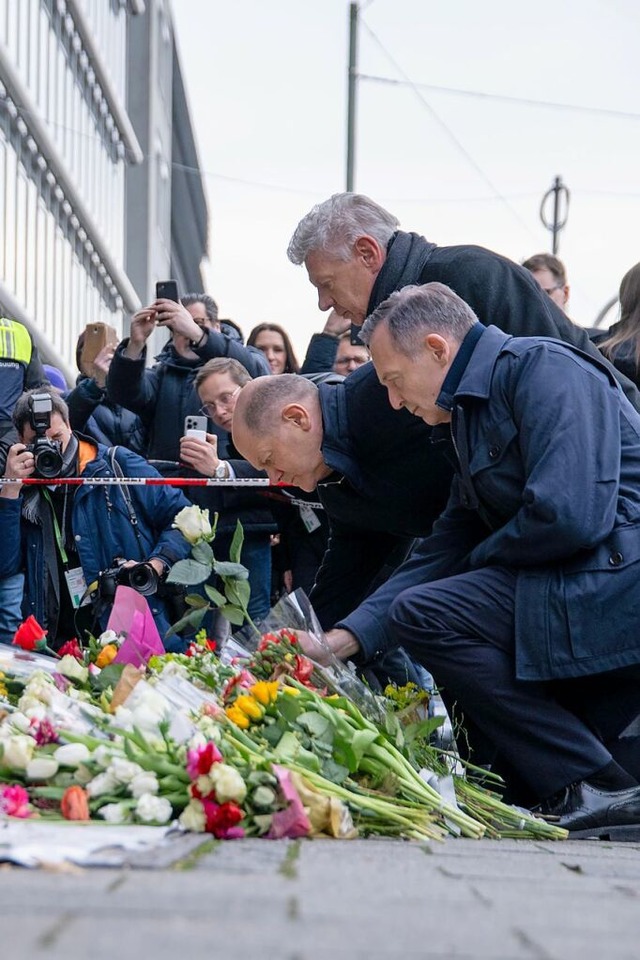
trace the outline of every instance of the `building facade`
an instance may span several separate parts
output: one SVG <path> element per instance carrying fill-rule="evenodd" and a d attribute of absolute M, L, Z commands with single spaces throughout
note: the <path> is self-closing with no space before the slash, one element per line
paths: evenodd
<path fill-rule="evenodd" d="M 0 0 L 0 311 L 27 324 L 44 358 L 62 369 L 71 383 L 75 373 L 75 342 L 87 322 L 106 321 L 123 333 L 130 314 L 153 298 L 154 281 L 167 278 L 183 264 L 182 242 L 172 240 L 193 228 L 193 211 L 173 211 L 173 151 L 189 150 L 190 176 L 198 223 L 205 226 L 189 249 L 187 269 L 202 289 L 200 264 L 206 253 L 207 212 L 167 0 Z M 174 123 L 174 89 L 182 91 L 181 114 Z M 179 193 L 184 172 L 182 162 L 176 165 Z"/>

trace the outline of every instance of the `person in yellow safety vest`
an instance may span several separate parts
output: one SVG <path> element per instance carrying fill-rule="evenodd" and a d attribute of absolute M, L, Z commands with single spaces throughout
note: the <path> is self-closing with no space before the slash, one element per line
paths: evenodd
<path fill-rule="evenodd" d="M 16 320 L 0 317 L 0 472 L 3 472 L 9 448 L 19 439 L 12 422 L 12 412 L 17 400 L 26 389 L 49 384 L 36 348 L 26 327 Z M 21 618 L 21 608 L 24 580 L 22 572 L 14 575 L 0 579 L 0 643 L 10 643 Z"/>

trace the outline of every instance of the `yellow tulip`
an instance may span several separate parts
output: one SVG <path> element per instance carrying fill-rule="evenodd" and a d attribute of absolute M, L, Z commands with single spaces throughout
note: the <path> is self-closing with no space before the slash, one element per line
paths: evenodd
<path fill-rule="evenodd" d="M 276 700 L 279 687 L 278 681 L 257 681 L 249 690 L 250 695 L 261 704 L 264 706 L 268 706 Z"/>
<path fill-rule="evenodd" d="M 259 703 L 253 697 L 246 695 L 240 695 L 235 701 L 233 706 L 235 707 L 249 718 L 255 720 L 260 720 L 263 715 L 263 710 Z"/>
<path fill-rule="evenodd" d="M 247 729 L 250 724 L 249 718 L 234 704 L 224 709 L 226 716 L 240 728 L 243 729 Z"/>

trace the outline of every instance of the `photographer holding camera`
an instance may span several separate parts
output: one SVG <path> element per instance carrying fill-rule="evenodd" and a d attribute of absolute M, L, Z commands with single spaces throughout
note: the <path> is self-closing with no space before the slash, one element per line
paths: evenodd
<path fill-rule="evenodd" d="M 124 582 L 148 597 L 161 637 L 170 626 L 161 596 L 163 579 L 173 563 L 189 554 L 189 543 L 171 526 L 176 513 L 189 503 L 176 488 L 157 486 L 76 485 L 56 484 L 56 479 L 69 477 L 160 476 L 144 459 L 123 447 L 108 449 L 71 431 L 68 409 L 62 398 L 39 388 L 24 393 L 17 402 L 12 416 L 20 441 L 9 448 L 4 477 L 13 481 L 0 487 L 0 578 L 24 570 L 25 576 L 24 617 L 32 613 L 48 633 L 48 643 L 55 649 L 74 636 L 81 638 L 84 631 L 104 627 L 117 584 Z M 51 484 L 22 486 L 31 475 L 51 480 Z M 172 637 L 173 650 L 183 642 Z"/>

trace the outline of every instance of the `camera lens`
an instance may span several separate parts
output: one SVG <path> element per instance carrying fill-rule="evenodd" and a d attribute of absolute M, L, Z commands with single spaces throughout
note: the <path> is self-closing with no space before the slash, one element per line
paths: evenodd
<path fill-rule="evenodd" d="M 36 473 L 45 478 L 53 478 L 58 477 L 62 469 L 63 461 L 62 455 L 56 447 L 52 445 L 45 448 L 36 449 L 34 457 L 35 469 Z"/>
<path fill-rule="evenodd" d="M 133 567 L 129 568 L 128 573 L 129 582 L 130 586 L 143 596 L 149 596 L 156 593 L 158 584 L 158 576 L 155 570 L 147 563 L 140 563 Z"/>

